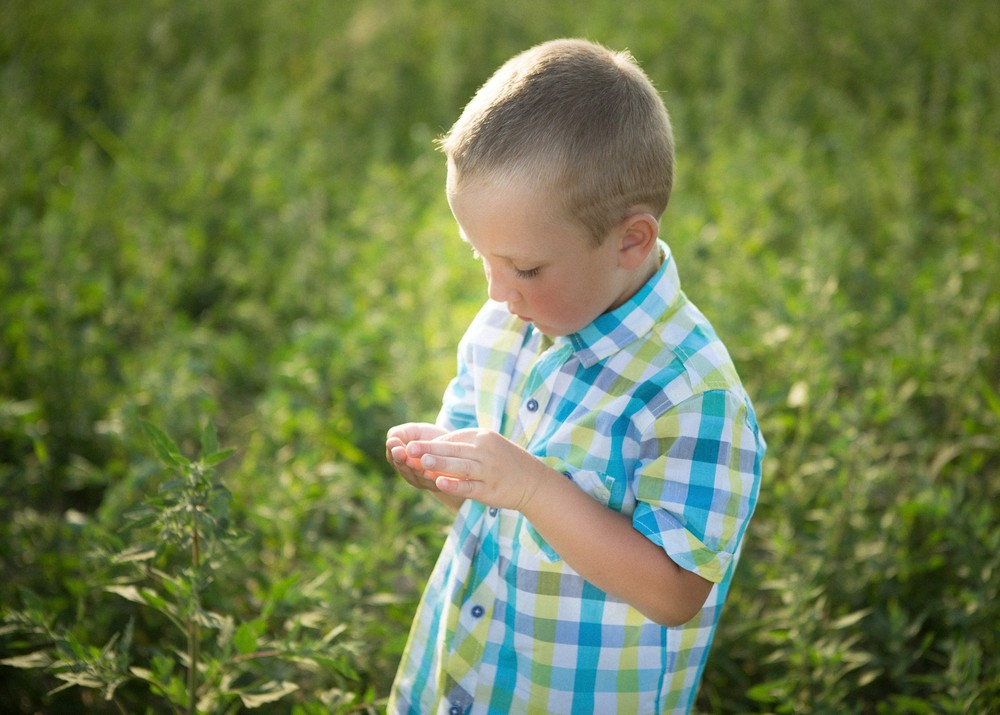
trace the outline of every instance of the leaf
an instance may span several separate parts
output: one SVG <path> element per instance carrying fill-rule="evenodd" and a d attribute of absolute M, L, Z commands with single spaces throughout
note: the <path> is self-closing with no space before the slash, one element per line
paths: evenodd
<path fill-rule="evenodd" d="M 412 600 L 412 596 L 404 594 L 381 592 L 372 595 L 367 600 L 371 605 L 380 606 L 403 604 Z"/>
<path fill-rule="evenodd" d="M 20 588 L 19 592 L 21 599 L 27 612 L 40 613 L 44 613 L 47 609 L 47 605 L 39 595 L 33 591 L 27 588 Z"/>
<path fill-rule="evenodd" d="M 152 671 L 148 669 L 136 666 L 132 666 L 129 670 L 130 673 L 136 677 L 144 681 L 155 684 L 157 682 Z"/>
<path fill-rule="evenodd" d="M 834 621 L 831 625 L 831 629 L 837 630 L 851 627 L 873 612 L 874 609 L 870 608 L 865 608 L 843 616 Z"/>
<path fill-rule="evenodd" d="M 172 615 L 176 613 L 176 608 L 164 598 L 151 589 L 145 588 L 140 592 L 147 605 L 163 613 Z"/>
<path fill-rule="evenodd" d="M 253 709 L 268 703 L 274 702 L 299 689 L 299 686 L 289 681 L 270 681 L 254 692 L 237 691 L 245 707 Z"/>
<path fill-rule="evenodd" d="M 134 546 L 116 555 L 112 559 L 114 563 L 123 563 L 147 561 L 156 557 L 156 550 L 145 546 Z"/>
<path fill-rule="evenodd" d="M 147 605 L 147 601 L 137 587 L 129 585 L 123 586 L 112 585 L 106 586 L 104 590 L 110 593 L 116 594 L 130 601 L 144 605 Z"/>
<path fill-rule="evenodd" d="M 236 451 L 234 448 L 230 448 L 219 451 L 215 451 L 202 459 L 203 464 L 208 467 L 212 467 L 230 457 Z"/>
<path fill-rule="evenodd" d="M 53 662 L 53 658 L 49 654 L 44 651 L 37 651 L 33 653 L 7 658 L 0 660 L 0 664 L 22 669 L 43 668 L 47 667 Z"/>
<path fill-rule="evenodd" d="M 322 642 L 327 645 L 330 643 L 348 629 L 347 624 L 342 623 L 332 629 L 323 637 Z"/>
<path fill-rule="evenodd" d="M 181 480 L 177 479 L 168 479 L 160 485 L 158 490 L 162 494 L 169 494 L 173 492 L 177 492 L 181 490 L 185 487 L 185 483 Z"/>
<path fill-rule="evenodd" d="M 50 691 L 50 693 L 55 693 L 72 686 L 77 686 L 89 688 L 99 688 L 103 685 L 102 681 L 87 673 L 77 672 L 63 672 L 55 674 L 55 677 L 66 682 L 68 684 Z"/>
<path fill-rule="evenodd" d="M 149 440 L 157 452 L 162 462 L 168 465 L 181 466 L 185 466 L 190 463 L 182 454 L 179 447 L 161 430 L 150 422 L 143 420 L 141 424 Z"/>
<path fill-rule="evenodd" d="M 202 428 L 201 435 L 201 447 L 203 453 L 218 453 L 219 447 L 217 433 L 214 424 L 209 421 L 207 419 Z"/>
<path fill-rule="evenodd" d="M 119 677 L 106 684 L 104 691 L 104 697 L 106 701 L 110 701 L 114 700 L 115 693 L 118 687 L 127 682 L 127 678 Z"/>
<path fill-rule="evenodd" d="M 257 648 L 257 637 L 256 630 L 251 623 L 243 623 L 237 629 L 233 639 L 234 646 L 241 655 L 246 655 L 254 652 Z"/>
<path fill-rule="evenodd" d="M 776 702 L 784 695 L 793 691 L 792 684 L 788 678 L 782 678 L 767 682 L 761 683 L 750 688 L 746 695 L 754 702 L 763 703 Z"/>

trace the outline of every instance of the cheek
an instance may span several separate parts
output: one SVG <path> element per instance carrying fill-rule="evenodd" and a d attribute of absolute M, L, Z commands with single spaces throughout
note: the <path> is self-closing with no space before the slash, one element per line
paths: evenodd
<path fill-rule="evenodd" d="M 581 328 L 607 309 L 606 301 L 607 287 L 600 279 L 599 275 L 581 275 L 574 276 L 548 292 L 547 304 L 552 315 L 561 319 L 562 323 L 571 323 Z"/>
<path fill-rule="evenodd" d="M 579 302 L 579 297 L 572 286 L 548 285 L 546 286 L 534 286 L 525 296 L 538 313 L 543 313 L 554 317 L 566 315 L 572 313 Z"/>

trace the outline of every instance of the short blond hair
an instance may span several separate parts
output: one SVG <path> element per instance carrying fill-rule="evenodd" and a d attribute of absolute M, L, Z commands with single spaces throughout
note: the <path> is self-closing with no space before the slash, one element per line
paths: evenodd
<path fill-rule="evenodd" d="M 566 210 L 587 229 L 597 243 L 632 209 L 638 206 L 659 218 L 668 204 L 673 182 L 674 147 L 669 117 L 659 93 L 628 52 L 615 52 L 586 40 L 568 39 L 547 42 L 520 53 L 501 66 L 468 103 L 459 119 L 439 143 L 449 161 L 449 191 L 478 180 L 507 181 L 536 180 L 562 197 Z"/>

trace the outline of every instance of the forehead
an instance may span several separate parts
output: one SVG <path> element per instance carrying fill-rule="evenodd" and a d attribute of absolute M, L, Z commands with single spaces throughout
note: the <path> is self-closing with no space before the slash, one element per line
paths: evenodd
<path fill-rule="evenodd" d="M 564 210 L 556 193 L 534 181 L 478 180 L 466 183 L 449 183 L 448 200 L 459 226 L 460 236 L 482 254 L 514 258 L 533 258 L 547 255 L 555 251 L 574 247 L 577 242 L 586 243 L 587 231 Z"/>

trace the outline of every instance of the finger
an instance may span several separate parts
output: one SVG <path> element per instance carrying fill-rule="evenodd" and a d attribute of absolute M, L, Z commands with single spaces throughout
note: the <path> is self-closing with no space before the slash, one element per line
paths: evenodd
<path fill-rule="evenodd" d="M 421 489 L 434 489 L 434 478 L 428 475 L 422 470 L 411 468 L 405 465 L 396 465 L 396 470 L 400 477 L 412 486 Z"/>
<path fill-rule="evenodd" d="M 403 443 L 419 438 L 421 433 L 421 426 L 419 423 L 409 422 L 390 428 L 387 433 L 387 439 L 394 438 L 398 439 Z"/>
<path fill-rule="evenodd" d="M 476 476 L 478 463 L 470 459 L 459 457 L 447 457 L 434 454 L 425 454 L 420 459 L 420 466 L 426 471 L 431 471 L 437 474 L 466 478 Z"/>
<path fill-rule="evenodd" d="M 411 441 L 420 440 L 429 440 L 438 437 L 445 432 L 443 429 L 431 423 L 410 422 L 390 428 L 387 433 L 387 439 L 392 438 L 397 438 L 404 444 Z"/>
<path fill-rule="evenodd" d="M 405 430 L 406 426 L 405 424 L 403 425 L 397 425 L 390 428 L 387 432 L 387 439 L 394 437 L 398 437 L 399 434 Z"/>
<path fill-rule="evenodd" d="M 474 445 L 464 442 L 454 442 L 438 441 L 415 441 L 411 442 L 406 445 L 406 451 L 409 456 L 418 457 L 429 454 L 444 457 L 463 457 L 469 455 L 469 450 L 474 448 Z"/>
<path fill-rule="evenodd" d="M 438 443 L 445 442 L 452 442 L 473 444 L 484 431 L 478 428 L 466 428 L 446 433 L 436 437 L 434 441 Z"/>
<path fill-rule="evenodd" d="M 434 482 L 437 489 L 443 492 L 460 496 L 471 497 L 479 484 L 475 482 L 467 479 L 459 479 L 446 476 L 438 476 Z"/>

